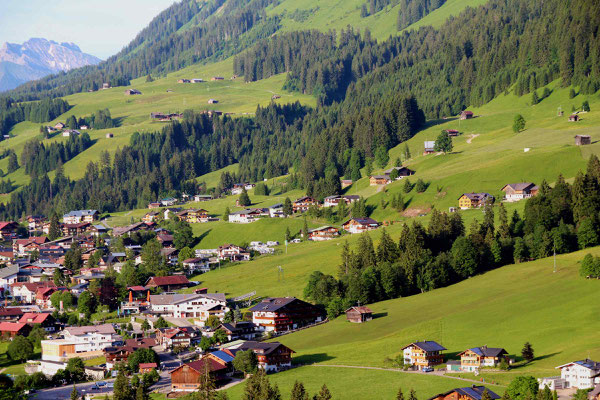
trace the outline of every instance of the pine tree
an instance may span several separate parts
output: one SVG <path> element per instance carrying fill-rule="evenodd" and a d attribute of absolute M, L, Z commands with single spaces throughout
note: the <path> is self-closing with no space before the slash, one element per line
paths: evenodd
<path fill-rule="evenodd" d="M 413 186 L 409 179 L 407 178 L 406 178 L 403 186 L 403 190 L 405 193 L 409 193 L 412 190 Z"/>
<path fill-rule="evenodd" d="M 58 216 L 56 213 L 53 213 L 50 219 L 50 222 L 49 233 L 48 237 L 50 241 L 56 240 L 62 236 L 62 230 L 61 232 Z"/>
<path fill-rule="evenodd" d="M 224 221 L 228 221 L 229 220 L 229 216 L 231 213 L 229 206 L 228 208 L 227 206 L 223 215 L 223 219 Z"/>
<path fill-rule="evenodd" d="M 295 381 L 293 388 L 291 393 L 290 400 L 308 400 L 309 396 L 305 389 L 303 384 L 299 381 Z"/>
<path fill-rule="evenodd" d="M 404 396 L 401 388 L 399 388 L 396 398 L 396 400 L 404 400 Z"/>
<path fill-rule="evenodd" d="M 11 151 L 9 156 L 8 165 L 8 173 L 10 173 L 15 172 L 18 168 L 19 170 L 19 165 L 16 153 L 13 151 Z"/>
<path fill-rule="evenodd" d="M 73 390 L 71 391 L 70 400 L 79 400 L 79 394 L 75 385 L 73 386 Z"/>
<path fill-rule="evenodd" d="M 509 239 L 510 237 L 510 229 L 508 224 L 508 220 L 506 208 L 504 207 L 503 203 L 500 203 L 499 208 L 499 220 L 498 233 L 501 239 Z"/>
<path fill-rule="evenodd" d="M 113 392 L 113 400 L 130 400 L 132 396 L 131 389 L 128 378 L 125 375 L 122 369 L 120 369 L 116 379 L 114 383 Z"/>
<path fill-rule="evenodd" d="M 524 130 L 526 122 L 522 115 L 519 114 L 515 116 L 513 124 L 513 132 L 518 133 Z"/>
<path fill-rule="evenodd" d="M 391 238 L 387 232 L 385 228 L 382 231 L 381 238 L 377 250 L 377 261 L 380 263 L 384 262 L 388 262 L 392 263 L 396 261 L 397 255 L 397 250 L 395 242 Z"/>
<path fill-rule="evenodd" d="M 521 352 L 522 358 L 529 362 L 531 362 L 534 358 L 534 351 L 531 344 L 528 342 L 526 342 Z"/>
<path fill-rule="evenodd" d="M 416 392 L 412 389 L 411 388 L 409 395 L 408 400 L 417 400 Z"/>
<path fill-rule="evenodd" d="M 538 95 L 537 96 L 537 91 L 534 90 L 532 93 L 532 97 L 531 102 L 532 105 L 537 105 L 539 102 L 540 101 Z"/>
<path fill-rule="evenodd" d="M 251 201 L 245 188 L 243 188 L 242 192 L 239 197 L 239 205 L 245 207 L 249 206 L 251 205 Z"/>
<path fill-rule="evenodd" d="M 328 400 L 332 399 L 332 396 L 329 390 L 325 384 L 324 383 L 321 389 L 313 398 L 315 400 Z"/>
<path fill-rule="evenodd" d="M 293 214 L 293 208 L 292 203 L 289 197 L 286 197 L 283 207 L 283 213 L 287 216 L 288 216 Z"/>
<path fill-rule="evenodd" d="M 405 161 L 410 159 L 411 157 L 410 149 L 409 148 L 407 143 L 406 142 L 404 148 L 403 152 Z"/>

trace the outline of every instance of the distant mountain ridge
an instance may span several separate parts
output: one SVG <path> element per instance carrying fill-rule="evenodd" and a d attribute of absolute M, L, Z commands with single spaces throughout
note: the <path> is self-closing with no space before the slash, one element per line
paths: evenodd
<path fill-rule="evenodd" d="M 92 55 L 84 53 L 75 43 L 61 43 L 41 38 L 32 38 L 22 44 L 4 43 L 0 48 L 0 91 L 10 90 L 25 82 L 43 77 L 50 74 L 69 70 L 91 64 L 97 64 L 102 60 Z"/>

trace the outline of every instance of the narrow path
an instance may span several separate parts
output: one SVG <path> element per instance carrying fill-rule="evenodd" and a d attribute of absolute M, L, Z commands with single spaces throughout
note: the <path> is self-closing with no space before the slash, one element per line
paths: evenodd
<path fill-rule="evenodd" d="M 448 375 L 444 372 L 435 371 L 428 373 L 424 373 L 420 371 L 406 371 L 395 368 L 374 367 L 366 366 L 337 365 L 329 364 L 310 364 L 307 366 L 318 367 L 347 368 L 356 369 L 360 369 L 375 370 L 396 372 L 403 373 L 412 374 L 431 375 L 453 379 L 464 381 L 468 382 L 481 384 L 482 382 L 478 380 L 468 379 L 450 375 Z M 500 386 L 504 387 L 504 385 L 497 384 L 493 383 L 485 382 L 486 384 L 491 385 Z"/>
<path fill-rule="evenodd" d="M 469 138 L 466 141 L 466 143 L 471 144 L 472 140 L 480 135 L 478 134 L 471 134 Z"/>

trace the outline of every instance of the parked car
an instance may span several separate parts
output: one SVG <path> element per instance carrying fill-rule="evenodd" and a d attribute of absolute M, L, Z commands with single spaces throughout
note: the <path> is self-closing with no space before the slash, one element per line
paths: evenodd
<path fill-rule="evenodd" d="M 432 372 L 434 371 L 433 367 L 424 367 L 422 370 L 422 371 L 427 373 L 428 372 Z"/>

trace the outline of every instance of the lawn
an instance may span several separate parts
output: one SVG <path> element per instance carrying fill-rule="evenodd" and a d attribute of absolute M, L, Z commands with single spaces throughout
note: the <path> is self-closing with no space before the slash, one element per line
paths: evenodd
<path fill-rule="evenodd" d="M 9 342 L 4 341 L 0 343 L 0 372 L 14 376 L 19 375 L 25 375 L 25 367 L 26 363 L 21 363 L 18 361 L 11 360 L 7 352 Z M 29 359 L 39 359 L 41 356 L 41 349 L 35 349 L 33 356 Z"/>

